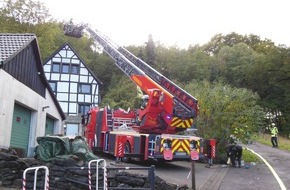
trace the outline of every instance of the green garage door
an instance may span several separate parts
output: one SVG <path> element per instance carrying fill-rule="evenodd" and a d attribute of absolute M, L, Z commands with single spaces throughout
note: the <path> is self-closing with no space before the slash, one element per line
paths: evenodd
<path fill-rule="evenodd" d="M 45 136 L 48 135 L 52 135 L 53 134 L 54 126 L 54 120 L 48 117 L 46 117 L 45 132 Z"/>
<path fill-rule="evenodd" d="M 10 146 L 14 148 L 18 151 L 20 157 L 26 157 L 27 155 L 28 146 L 29 138 L 30 127 L 31 115 L 31 111 L 23 107 L 16 104 L 15 103 L 14 109 L 12 127 Z"/>

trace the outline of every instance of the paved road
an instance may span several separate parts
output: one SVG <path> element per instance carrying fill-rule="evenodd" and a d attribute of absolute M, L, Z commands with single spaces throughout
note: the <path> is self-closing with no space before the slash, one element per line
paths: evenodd
<path fill-rule="evenodd" d="M 258 189 L 269 190 L 283 190 L 290 189 L 290 177 L 289 173 L 290 163 L 290 152 L 285 151 L 275 148 L 270 147 L 259 143 L 253 143 L 255 144 L 244 146 L 244 147 L 249 149 L 260 155 L 268 163 L 262 163 L 255 165 L 249 164 L 250 168 L 248 169 L 229 168 L 229 169 L 219 188 L 221 190 L 228 190 L 232 189 L 241 190 L 247 189 L 248 190 L 254 190 Z"/>
<path fill-rule="evenodd" d="M 277 175 L 281 180 L 285 186 L 286 189 L 290 189 L 290 177 L 289 173 L 290 165 L 290 152 L 267 146 L 259 143 L 255 143 L 254 145 L 248 146 L 246 147 L 254 151 L 263 157 L 269 164 L 277 174 Z M 277 180 L 279 180 L 278 177 Z"/>
<path fill-rule="evenodd" d="M 234 168 L 224 167 L 221 165 L 215 165 L 209 169 L 206 164 L 199 163 L 195 163 L 195 186 L 197 190 L 254 190 L 258 189 L 269 190 L 283 190 L 290 189 L 290 177 L 289 173 L 290 165 L 290 152 L 285 151 L 257 143 L 250 145 L 243 145 L 244 148 L 250 149 L 264 158 L 268 164 L 272 167 L 274 172 L 272 172 L 266 163 L 244 163 L 250 167 Z M 129 164 L 123 164 L 126 166 L 145 166 L 156 165 L 155 174 L 165 180 L 169 182 L 181 185 L 188 184 L 188 187 L 192 187 L 191 162 L 178 162 L 166 163 L 148 162 L 144 163 L 136 162 Z M 111 159 L 112 163 L 115 160 Z M 278 182 L 281 178 L 281 183 Z M 277 175 L 275 179 L 275 174 Z"/>
<path fill-rule="evenodd" d="M 105 156 L 106 157 L 101 157 L 107 160 L 107 162 L 111 163 L 112 165 L 124 167 L 135 167 L 135 166 L 139 167 L 141 166 L 148 167 L 152 165 L 155 165 L 155 175 L 161 178 L 166 181 L 180 186 L 187 185 L 188 187 L 192 187 L 193 182 L 192 181 L 192 171 L 191 173 L 192 166 L 192 162 L 181 161 L 167 162 L 148 161 L 146 162 L 133 161 L 129 163 L 116 163 L 114 162 L 114 158 Z M 195 172 L 195 185 L 197 189 L 201 189 L 202 185 L 203 187 L 208 178 L 210 178 L 219 166 L 215 166 L 211 168 L 205 167 L 209 165 L 202 163 L 195 162 L 194 166 Z M 132 172 L 147 175 L 147 171 L 130 171 Z M 225 176 L 226 172 L 224 172 Z"/>
<path fill-rule="evenodd" d="M 264 158 L 267 163 L 244 163 L 249 167 L 237 168 L 222 167 L 222 165 L 216 165 L 211 168 L 207 168 L 205 164 L 197 163 L 195 165 L 195 185 L 197 190 L 233 190 L 231 189 L 240 190 L 254 190 L 258 189 L 269 190 L 283 190 L 290 189 L 290 177 L 289 173 L 290 165 L 290 152 L 285 151 L 257 143 L 250 145 L 243 145 L 243 147 L 252 150 Z M 157 175 L 167 181 L 181 185 L 186 184 L 190 187 L 192 187 L 191 174 L 191 162 L 172 162 L 174 163 L 156 164 L 156 175 Z M 272 169 L 269 168 L 268 163 Z"/>

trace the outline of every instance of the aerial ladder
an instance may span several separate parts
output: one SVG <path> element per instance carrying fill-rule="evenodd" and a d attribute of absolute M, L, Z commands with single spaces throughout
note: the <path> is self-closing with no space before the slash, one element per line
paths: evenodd
<path fill-rule="evenodd" d="M 198 100 L 182 89 L 146 63 L 131 53 L 123 47 L 116 44 L 98 30 L 93 30 L 85 24 L 79 25 L 74 25 L 72 22 L 64 25 L 65 35 L 78 38 L 82 37 L 85 29 L 95 41 L 102 46 L 104 51 L 115 61 L 116 66 L 120 68 L 127 76 L 149 96 L 148 106 L 143 110 L 139 110 L 138 117 L 139 122 L 134 129 L 141 133 L 172 134 L 188 129 L 193 127 L 195 119 L 198 113 Z"/>

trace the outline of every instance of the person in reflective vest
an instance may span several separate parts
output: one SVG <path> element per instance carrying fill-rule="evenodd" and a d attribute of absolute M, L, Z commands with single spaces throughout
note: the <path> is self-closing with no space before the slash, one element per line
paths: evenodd
<path fill-rule="evenodd" d="M 277 138 L 278 134 L 278 128 L 274 125 L 276 124 L 272 123 L 272 128 L 270 128 L 271 136 L 271 142 L 273 147 L 278 147 L 278 142 Z"/>

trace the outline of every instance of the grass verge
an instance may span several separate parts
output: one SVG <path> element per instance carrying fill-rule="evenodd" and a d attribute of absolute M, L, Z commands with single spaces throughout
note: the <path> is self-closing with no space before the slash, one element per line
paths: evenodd
<path fill-rule="evenodd" d="M 257 134 L 253 136 L 253 140 L 262 144 L 269 145 L 267 146 L 272 146 L 271 141 L 271 135 L 269 134 Z M 286 137 L 279 136 L 278 139 L 278 143 L 279 149 L 290 151 L 290 139 Z"/>
<path fill-rule="evenodd" d="M 261 163 L 262 161 L 258 156 L 249 150 L 245 148 L 243 150 L 242 160 L 244 160 L 246 162 L 251 163 L 249 162 Z"/>
<path fill-rule="evenodd" d="M 269 134 L 256 134 L 252 136 L 253 141 L 255 141 L 265 145 L 272 146 L 271 141 L 271 135 Z M 243 149 L 243 154 L 242 159 L 246 162 L 255 162 L 259 163 L 263 161 L 256 155 L 249 150 L 245 149 Z M 278 137 L 278 141 L 279 149 L 290 151 L 290 139 L 286 137 L 282 137 L 280 136 Z"/>

